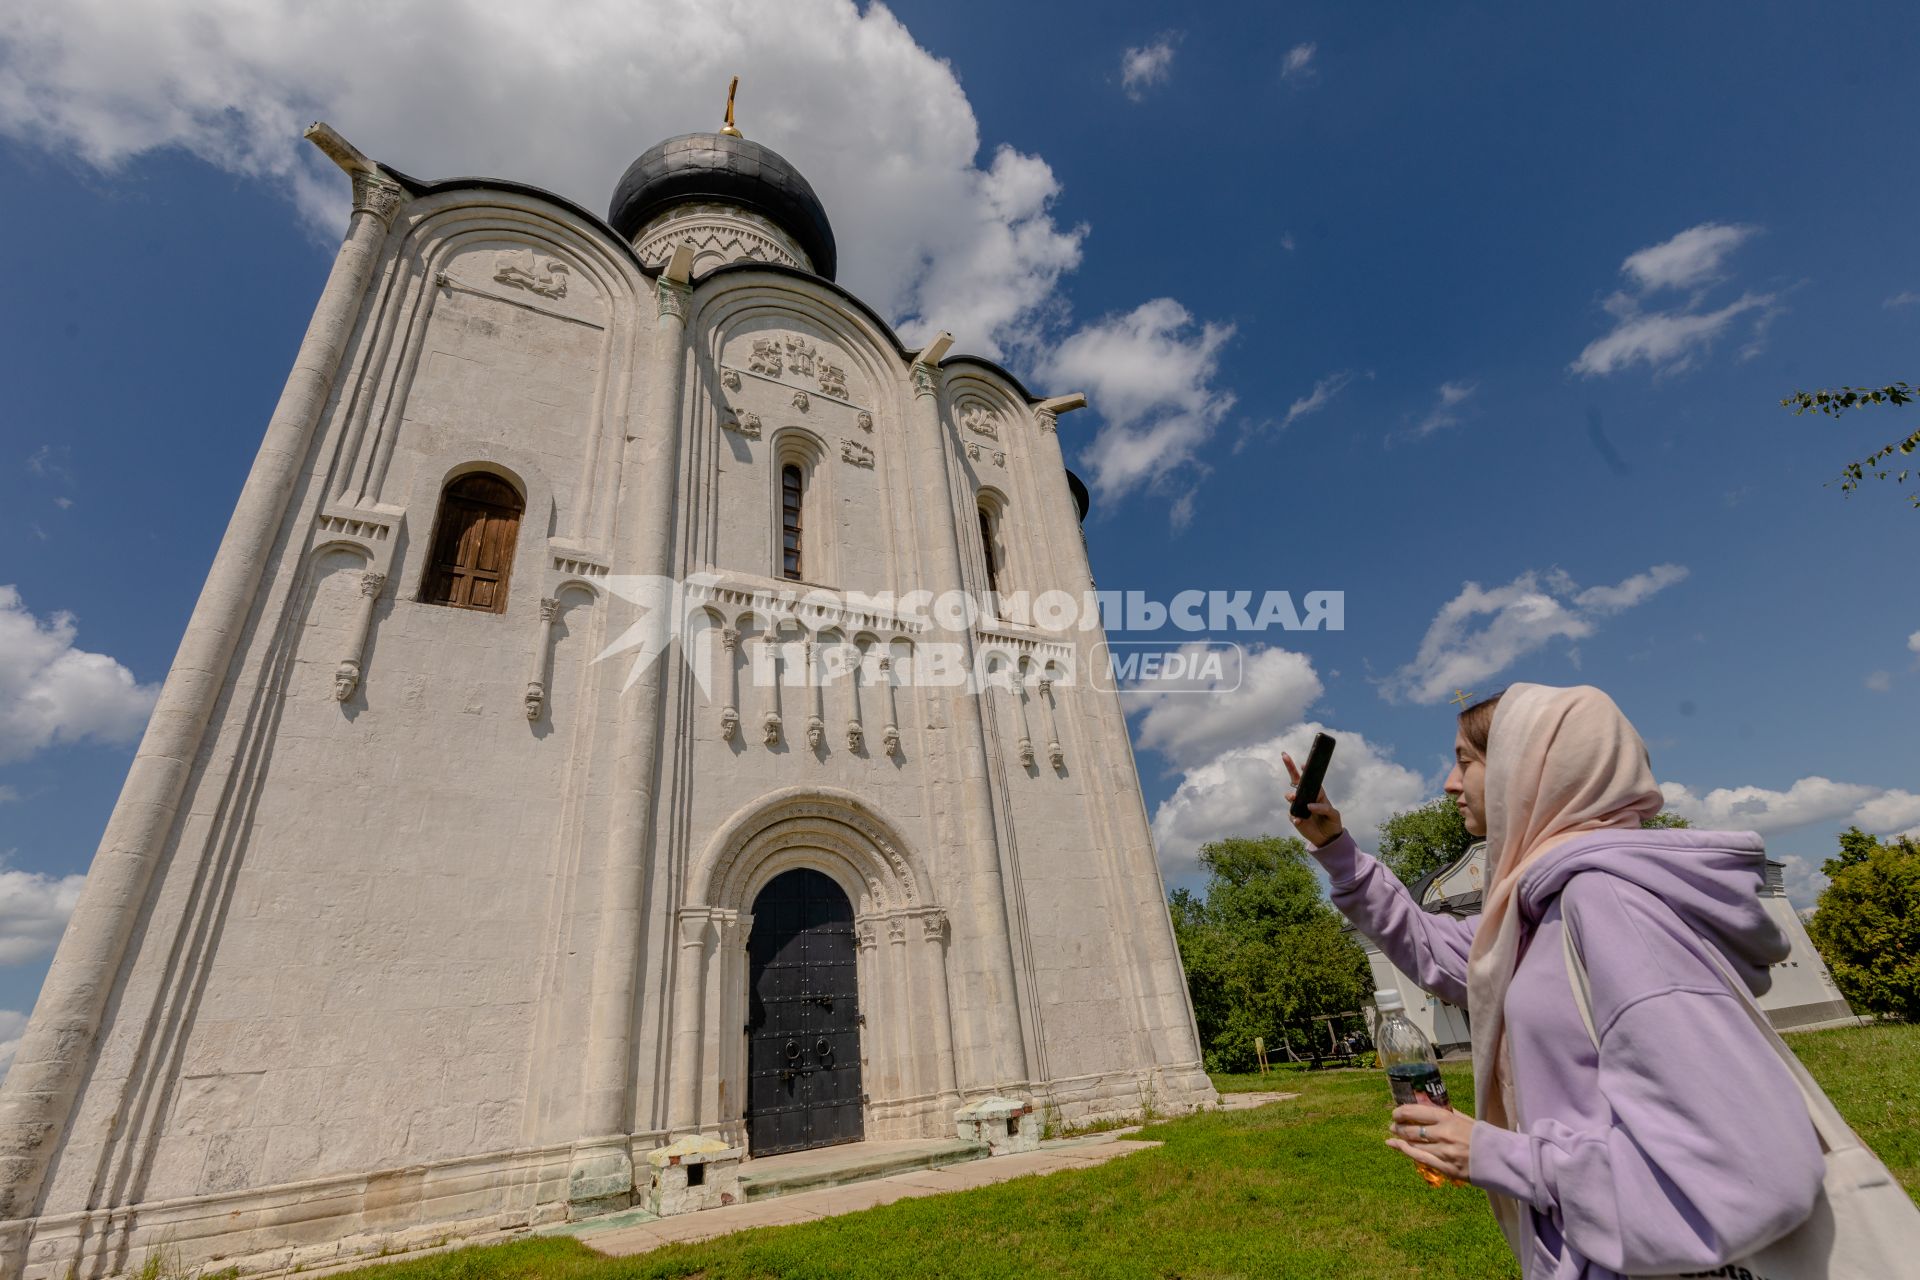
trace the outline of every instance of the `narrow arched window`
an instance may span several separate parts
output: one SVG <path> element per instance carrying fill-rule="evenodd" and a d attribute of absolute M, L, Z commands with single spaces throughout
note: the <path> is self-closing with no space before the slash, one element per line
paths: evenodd
<path fill-rule="evenodd" d="M 996 544 L 996 521 L 992 513 L 983 505 L 978 510 L 979 527 L 987 577 L 988 591 L 997 596 L 1001 590 L 1001 559 Z"/>
<path fill-rule="evenodd" d="M 470 473 L 453 480 L 444 491 L 420 598 L 423 602 L 498 613 L 505 611 L 509 579 L 524 502 L 516 489 L 500 477 L 485 473 Z"/>
<path fill-rule="evenodd" d="M 804 492 L 804 478 L 802 468 L 795 464 L 788 464 L 782 470 L 782 519 L 783 553 L 782 569 L 784 577 L 791 580 L 802 580 L 802 511 Z"/>

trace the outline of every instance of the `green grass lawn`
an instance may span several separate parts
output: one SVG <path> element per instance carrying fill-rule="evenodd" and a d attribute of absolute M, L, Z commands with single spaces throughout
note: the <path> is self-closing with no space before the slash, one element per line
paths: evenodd
<path fill-rule="evenodd" d="M 1251 1111 L 1207 1114 L 1156 1124 L 1142 1134 L 1166 1145 L 1100 1166 L 895 1204 L 820 1222 L 756 1230 L 622 1260 L 603 1258 L 571 1238 L 545 1238 L 364 1269 L 351 1274 L 373 1280 L 636 1280 L 643 1277 L 701 1277 L 705 1280 L 836 1277 L 1132 1277 L 1305 1280 L 1361 1277 L 1481 1280 L 1518 1275 L 1478 1190 L 1431 1190 L 1417 1178 L 1407 1161 L 1381 1145 L 1389 1107 L 1384 1083 L 1373 1070 L 1218 1077 L 1223 1093 L 1268 1088 L 1302 1093 L 1297 1099 Z M 1850 1121 L 1920 1199 L 1920 1026 L 1883 1026 L 1806 1034 L 1790 1040 Z M 1455 1100 L 1471 1108 L 1471 1075 L 1464 1063 L 1446 1072 Z"/>

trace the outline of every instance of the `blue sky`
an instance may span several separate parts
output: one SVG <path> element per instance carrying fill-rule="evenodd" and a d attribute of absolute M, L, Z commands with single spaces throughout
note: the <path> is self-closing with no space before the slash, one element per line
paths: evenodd
<path fill-rule="evenodd" d="M 1237 694 L 1152 700 L 1135 712 L 1135 739 L 1170 878 L 1188 876 L 1199 839 L 1280 828 L 1274 754 L 1325 725 L 1344 743 L 1332 786 L 1359 826 L 1436 791 L 1453 732 L 1445 692 L 1525 679 L 1606 687 L 1642 728 L 1673 804 L 1705 823 L 1762 829 L 1805 903 L 1836 831 L 1854 820 L 1886 833 L 1920 827 L 1920 603 L 1911 568 L 1920 515 L 1890 483 L 1846 499 L 1826 481 L 1914 420 L 1881 410 L 1831 422 L 1790 416 L 1776 402 L 1794 387 L 1914 378 L 1920 304 L 1911 82 L 1920 18 L 1907 6 L 1456 7 L 1037 5 L 591 5 L 556 26 L 534 7 L 477 17 L 453 0 L 371 15 L 318 5 L 294 24 L 269 0 L 210 28 L 206 0 L 79 1 L 0 19 L 0 204 L 15 249 L 13 287 L 0 292 L 0 585 L 0 953 L 0 1043 L 33 997 L 337 244 L 344 193 L 296 140 L 307 119 L 325 117 L 370 154 L 422 177 L 474 172 L 541 183 L 599 210 L 627 161 L 659 137 L 714 125 L 727 74 L 742 73 L 741 122 L 813 178 L 841 235 L 842 277 L 917 334 L 947 327 L 1048 391 L 1088 390 L 1095 408 L 1062 420 L 1063 442 L 1096 491 L 1089 545 L 1102 588 L 1345 590 L 1344 631 L 1274 635 Z"/>

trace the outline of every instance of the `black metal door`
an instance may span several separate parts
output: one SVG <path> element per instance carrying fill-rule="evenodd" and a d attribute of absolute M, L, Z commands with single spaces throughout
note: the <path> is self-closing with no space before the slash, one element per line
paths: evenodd
<path fill-rule="evenodd" d="M 778 875 L 761 891 L 752 908 L 753 924 L 748 943 L 750 970 L 747 1127 L 750 1154 L 763 1155 L 860 1140 L 863 1134 L 856 951 L 852 905 L 830 877 L 810 869 L 798 869 Z"/>

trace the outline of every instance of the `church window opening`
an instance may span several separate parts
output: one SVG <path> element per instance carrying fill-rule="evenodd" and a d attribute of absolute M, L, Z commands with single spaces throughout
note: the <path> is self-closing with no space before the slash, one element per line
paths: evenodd
<path fill-rule="evenodd" d="M 524 502 L 517 490 L 501 477 L 486 473 L 471 473 L 454 479 L 444 491 L 421 593 L 422 602 L 495 613 L 505 612 L 509 579 Z"/>
<path fill-rule="evenodd" d="M 785 579 L 802 580 L 802 509 L 804 493 L 804 479 L 801 466 L 789 463 L 782 470 L 782 526 L 783 552 L 782 571 Z"/>
<path fill-rule="evenodd" d="M 983 505 L 977 510 L 989 592 L 997 596 L 1001 591 L 1001 570 L 1000 557 L 996 545 L 996 521 L 993 514 Z"/>

